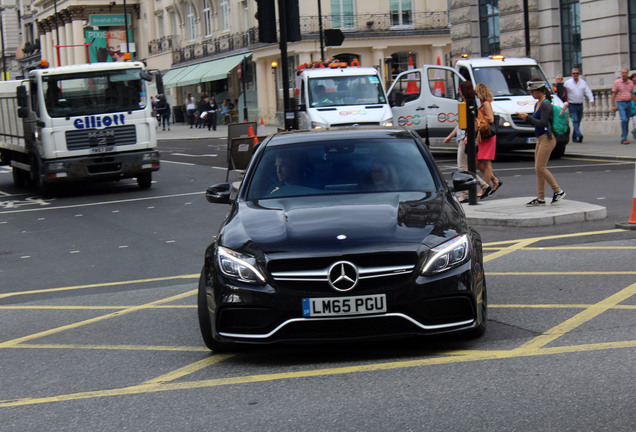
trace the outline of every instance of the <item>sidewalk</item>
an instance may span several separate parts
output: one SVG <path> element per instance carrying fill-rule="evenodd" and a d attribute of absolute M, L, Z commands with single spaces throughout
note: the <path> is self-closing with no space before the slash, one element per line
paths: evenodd
<path fill-rule="evenodd" d="M 485 200 L 476 205 L 463 204 L 464 210 L 470 222 L 477 225 L 533 227 L 594 220 L 600 220 L 606 218 L 606 207 L 571 200 L 567 197 L 556 205 L 547 205 L 543 207 L 525 207 L 525 202 L 531 201 L 532 196 L 518 198 Z M 563 158 L 588 158 L 627 161 L 636 161 L 636 140 L 630 140 L 632 144 L 626 145 L 620 144 L 619 136 L 597 135 L 585 135 L 583 143 L 569 143 Z M 201 129 L 191 128 L 187 125 L 181 124 L 171 125 L 171 131 L 164 131 L 159 128 L 157 132 L 157 140 L 186 139 L 194 139 L 210 137 L 221 138 L 227 138 L 227 126 L 219 125 L 216 131 L 208 131 L 207 128 Z M 265 125 L 266 135 L 277 132 L 277 127 Z M 625 215 L 626 221 L 630 215 Z"/>

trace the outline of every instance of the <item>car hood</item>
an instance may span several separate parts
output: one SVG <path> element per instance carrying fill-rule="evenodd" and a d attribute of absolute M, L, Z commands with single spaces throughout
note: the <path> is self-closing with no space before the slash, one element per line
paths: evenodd
<path fill-rule="evenodd" d="M 446 239 L 466 230 L 465 222 L 456 207 L 450 204 L 441 192 L 421 193 L 381 193 L 337 196 L 321 196 L 263 200 L 255 202 L 239 202 L 220 234 L 219 239 L 223 245 L 237 250 L 256 247 L 264 252 L 287 251 L 331 245 L 342 248 L 373 244 L 375 248 L 381 250 L 383 245 L 411 244 L 415 248 L 423 243 L 439 244 Z"/>

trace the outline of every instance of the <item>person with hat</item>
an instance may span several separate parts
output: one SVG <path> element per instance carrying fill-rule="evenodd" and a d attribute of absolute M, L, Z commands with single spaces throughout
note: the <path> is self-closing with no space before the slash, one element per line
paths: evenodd
<path fill-rule="evenodd" d="M 538 197 L 525 204 L 530 207 L 546 205 L 545 196 L 545 184 L 547 181 L 553 191 L 551 206 L 557 203 L 566 196 L 565 192 L 558 184 L 551 173 L 547 168 L 547 163 L 550 157 L 552 151 L 556 145 L 556 138 L 552 132 L 551 123 L 553 112 L 550 93 L 545 82 L 537 78 L 531 81 L 527 82 L 527 89 L 538 102 L 536 103 L 532 114 L 517 112 L 518 117 L 534 126 L 537 139 L 537 143 L 535 149 L 535 170 L 537 178 L 537 196 Z"/>

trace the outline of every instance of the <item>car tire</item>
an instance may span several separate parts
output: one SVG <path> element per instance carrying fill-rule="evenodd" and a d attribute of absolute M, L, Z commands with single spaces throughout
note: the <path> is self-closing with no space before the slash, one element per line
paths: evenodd
<path fill-rule="evenodd" d="M 231 351 L 235 344 L 228 343 L 224 343 L 217 341 L 213 338 L 212 330 L 208 308 L 206 288 L 205 280 L 206 276 L 204 267 L 201 273 L 199 280 L 197 299 L 197 305 L 199 324 L 202 337 L 205 344 L 209 349 L 216 353 Z"/>
<path fill-rule="evenodd" d="M 484 335 L 486 331 L 487 327 L 488 312 L 487 309 L 487 291 L 486 286 L 484 281 L 484 283 L 481 294 L 482 300 L 479 306 L 478 304 L 479 309 L 477 312 L 477 321 L 478 323 L 476 327 L 468 331 L 468 338 L 478 338 Z"/>
<path fill-rule="evenodd" d="M 137 178 L 137 182 L 140 188 L 143 189 L 147 189 L 151 187 L 152 179 L 152 172 L 141 173 Z"/>

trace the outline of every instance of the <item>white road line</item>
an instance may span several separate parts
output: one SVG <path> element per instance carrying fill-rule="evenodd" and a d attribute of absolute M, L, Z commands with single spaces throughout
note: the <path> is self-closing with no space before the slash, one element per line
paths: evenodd
<path fill-rule="evenodd" d="M 115 204 L 136 202 L 152 200 L 174 198 L 186 196 L 200 195 L 204 196 L 204 191 L 198 191 L 187 193 L 177 194 L 148 197 L 129 199 L 98 202 L 81 204 L 61 206 L 44 207 L 25 209 L 4 211 L 0 211 L 0 214 L 9 214 L 29 212 L 47 211 L 61 209 L 79 208 Z"/>

